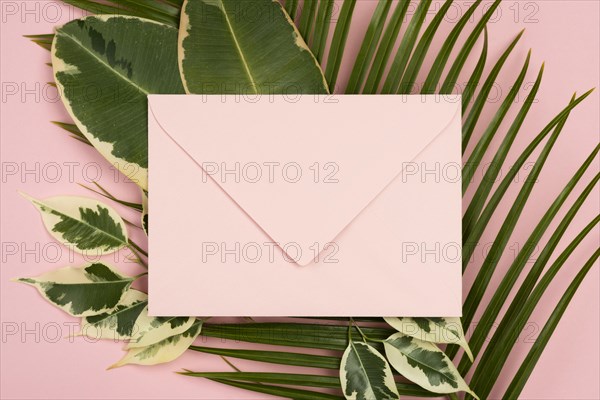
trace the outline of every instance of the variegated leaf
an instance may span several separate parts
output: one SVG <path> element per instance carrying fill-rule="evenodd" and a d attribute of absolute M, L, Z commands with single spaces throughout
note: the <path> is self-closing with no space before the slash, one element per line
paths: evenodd
<path fill-rule="evenodd" d="M 461 391 L 465 391 L 476 397 L 465 382 L 450 359 L 435 344 L 405 335 L 399 332 L 391 336 L 384 341 L 384 346 L 387 358 L 392 366 L 403 376 L 418 385 L 434 393 L 446 394 Z"/>
<path fill-rule="evenodd" d="M 473 355 L 465 338 L 460 318 L 428 317 L 430 318 L 416 317 L 412 318 L 402 317 L 384 317 L 385 321 L 396 330 L 408 336 L 414 337 L 421 340 L 435 343 L 456 344 L 462 347 L 469 358 L 473 361 Z"/>
<path fill-rule="evenodd" d="M 141 187 L 147 190 L 147 170 L 148 166 L 147 147 L 147 94 L 175 94 L 184 93 L 177 64 L 177 30 L 167 25 L 139 18 L 121 15 L 95 15 L 72 21 L 56 29 L 52 49 L 52 62 L 55 79 L 65 107 L 86 139 L 113 165 Z"/>
<path fill-rule="evenodd" d="M 80 335 L 83 335 L 95 339 L 122 340 L 128 339 L 139 330 L 139 326 L 136 322 L 141 315 L 145 312 L 147 305 L 147 295 L 140 291 L 133 289 L 129 289 L 114 310 L 101 314 L 86 317 L 82 319 Z"/>
<path fill-rule="evenodd" d="M 345 351 L 342 357 L 340 369 L 340 379 L 343 392 L 346 399 L 353 400 L 382 400 L 399 399 L 399 395 L 390 366 L 384 357 L 373 347 L 363 342 L 351 341 Z"/>
<path fill-rule="evenodd" d="M 152 365 L 169 362 L 174 360 L 184 353 L 199 335 L 202 327 L 202 320 L 197 320 L 193 325 L 184 332 L 180 334 L 169 337 L 149 346 L 143 347 L 130 348 L 124 358 L 108 368 L 114 368 L 129 364 L 148 365 Z"/>
<path fill-rule="evenodd" d="M 86 317 L 106 313 L 116 308 L 133 282 L 134 278 L 121 275 L 103 263 L 93 263 L 85 267 L 67 267 L 52 271 L 33 278 L 22 278 L 17 280 L 35 286 L 41 294 L 49 301 L 73 316 Z"/>
<path fill-rule="evenodd" d="M 323 94 L 328 93 L 328 86 L 318 63 L 280 3 L 272 0 L 239 1 L 235 0 L 186 0 L 182 8 L 179 38 L 179 59 L 181 75 L 187 92 L 197 94 L 202 93 L 215 94 L 226 93 L 257 94 L 289 94 L 308 93 Z"/>
<path fill-rule="evenodd" d="M 169 337 L 180 334 L 188 330 L 195 321 L 195 317 L 152 317 L 147 314 L 146 308 L 136 323 L 138 328 L 127 345 L 127 348 L 136 348 L 149 346 Z"/>
<path fill-rule="evenodd" d="M 124 221 L 114 209 L 96 200 L 88 198 L 71 196 L 61 196 L 53 197 L 42 200 L 38 200 L 23 194 L 40 211 L 44 225 L 51 235 L 63 244 L 72 248 L 77 252 L 96 255 L 108 254 L 128 245 L 128 236 Z"/>

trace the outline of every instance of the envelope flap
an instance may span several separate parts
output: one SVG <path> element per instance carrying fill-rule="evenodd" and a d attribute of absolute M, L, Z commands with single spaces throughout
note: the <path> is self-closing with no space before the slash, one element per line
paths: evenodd
<path fill-rule="evenodd" d="M 336 236 L 420 153 L 460 115 L 460 96 L 264 96 L 249 98 L 235 96 L 149 95 L 150 118 L 154 117 L 163 130 L 199 167 L 198 181 L 189 184 L 201 184 L 211 178 L 275 242 L 286 252 L 289 258 L 301 265 L 308 264 L 335 240 Z"/>

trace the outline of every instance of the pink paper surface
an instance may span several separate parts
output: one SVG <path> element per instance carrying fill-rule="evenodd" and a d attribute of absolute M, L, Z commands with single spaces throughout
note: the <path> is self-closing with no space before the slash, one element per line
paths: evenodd
<path fill-rule="evenodd" d="M 152 315 L 273 316 L 461 316 L 461 127 L 460 96 L 294 96 L 263 96 L 250 100 L 234 96 L 153 95 L 149 97 L 149 186 L 152 221 L 150 240 L 149 310 Z M 308 117 L 291 125 L 285 123 L 300 114 Z M 206 300 L 191 301 L 197 292 Z M 237 289 L 232 293 L 225 289 L 228 285 Z M 177 226 L 179 234 L 173 235 L 173 226 Z"/>
<path fill-rule="evenodd" d="M 110 342 L 91 343 L 85 339 L 63 339 L 78 322 L 44 302 L 32 288 L 11 282 L 10 278 L 35 275 L 65 265 L 82 263 L 79 256 L 62 251 L 44 230 L 37 212 L 15 192 L 21 190 L 40 197 L 69 194 L 89 196 L 89 192 L 75 184 L 98 180 L 116 194 L 133 201 L 140 201 L 134 184 L 128 184 L 92 149 L 71 139 L 59 128 L 49 124 L 50 120 L 68 121 L 67 116 L 53 89 L 45 83 L 52 80 L 50 69 L 43 65 L 50 60 L 48 52 L 32 44 L 21 35 L 51 32 L 53 26 L 64 23 L 80 15 L 71 7 L 52 1 L 1 1 L 1 49 L 2 113 L 0 145 L 3 169 L 16 167 L 16 174 L 4 174 L 2 182 L 1 212 L 2 260 L 0 287 L 2 331 L 1 351 L 0 398 L 7 399 L 262 399 L 267 397 L 196 379 L 189 379 L 172 373 L 182 368 L 227 372 L 229 368 L 219 357 L 190 353 L 171 364 L 154 367 L 126 367 L 106 372 L 105 368 L 123 356 L 121 345 Z M 535 67 L 546 61 L 544 78 L 537 100 L 515 143 L 521 150 L 569 100 L 574 91 L 580 93 L 599 85 L 599 5 L 597 1 L 563 1 L 503 2 L 497 15 L 489 25 L 490 41 L 489 58 L 496 59 L 518 31 L 527 28 L 524 36 L 505 66 L 482 117 L 483 124 L 492 118 L 492 111 L 505 96 L 518 72 L 529 48 L 533 48 L 532 67 L 526 79 L 529 89 L 535 78 Z M 523 399 L 598 399 L 600 303 L 600 285 L 598 268 L 594 267 L 578 291 L 521 395 Z M 532 229 L 563 185 L 598 142 L 600 97 L 596 91 L 574 111 L 555 147 L 510 241 L 510 249 L 499 264 L 499 272 L 505 271 Z M 596 228 L 570 258 L 518 340 L 512 362 L 505 367 L 498 385 L 506 385 L 540 332 L 543 322 L 577 270 L 597 246 L 599 233 Z M 338 93 L 342 93 L 376 2 L 358 1 L 348 40 L 351 46 L 344 56 L 345 65 L 340 74 Z M 561 251 L 598 212 L 599 195 L 595 189 L 556 250 Z M 457 18 L 447 18 L 431 46 L 438 47 L 470 2 L 457 2 L 451 14 Z M 248 344 L 202 338 L 198 341 L 201 345 L 244 347 Z M 483 238 L 484 244 L 492 242 L 503 218 L 499 215 Z M 529 168 L 512 185 L 508 195 L 513 198 L 522 185 Z M 237 360 L 236 365 L 243 370 L 264 369 L 263 365 Z M 599 167 L 596 161 L 575 190 L 579 192 Z M 468 60 L 462 80 L 468 79 L 477 57 Z M 118 263 L 123 270 L 134 272 L 121 253 Z M 469 270 L 463 283 L 466 291 L 475 275 Z M 474 255 L 480 263 L 486 246 Z M 439 9 L 441 2 L 433 1 L 431 11 Z M 510 202 L 503 202 L 500 209 L 506 212 Z M 499 398 L 502 392 L 495 390 L 490 398 Z M 516 158 L 513 153 L 506 162 L 510 166 Z M 497 137 L 491 145 L 495 150 L 500 143 Z M 503 125 L 499 132 L 501 137 L 509 126 Z M 118 208 L 126 218 L 136 217 Z M 482 15 L 480 10 L 475 13 L 474 22 Z M 497 275 L 491 282 L 495 286 L 500 279 Z M 483 133 L 475 130 L 475 139 Z"/>

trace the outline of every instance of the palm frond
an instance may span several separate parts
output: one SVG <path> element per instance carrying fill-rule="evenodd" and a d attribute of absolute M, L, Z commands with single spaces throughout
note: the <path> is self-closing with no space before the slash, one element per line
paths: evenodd
<path fill-rule="evenodd" d="M 542 329 L 536 341 L 527 355 L 502 398 L 519 398 L 521 392 L 524 387 L 541 355 L 577 290 L 583 281 L 587 274 L 596 263 L 600 255 L 600 249 L 597 249 L 594 253 L 584 265 L 570 284 Z M 587 226 L 594 226 L 599 223 L 600 218 L 599 216 Z"/>

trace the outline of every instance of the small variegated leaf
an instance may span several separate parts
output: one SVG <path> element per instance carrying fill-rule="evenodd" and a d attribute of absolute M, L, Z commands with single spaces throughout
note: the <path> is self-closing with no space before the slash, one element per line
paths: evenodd
<path fill-rule="evenodd" d="M 196 320 L 185 332 L 169 337 L 149 346 L 129 349 L 127 354 L 121 360 L 108 368 L 114 368 L 129 364 L 148 365 L 152 365 L 170 362 L 176 359 L 188 349 L 201 332 L 202 324 L 202 320 Z"/>
<path fill-rule="evenodd" d="M 140 328 L 136 322 L 147 306 L 147 295 L 140 291 L 130 288 L 114 310 L 106 313 L 86 317 L 82 319 L 80 335 L 86 336 L 95 339 L 122 340 L 129 339 Z"/>
<path fill-rule="evenodd" d="M 373 347 L 363 342 L 351 341 L 342 356 L 340 370 L 340 379 L 343 392 L 346 399 L 353 400 L 382 400 L 399 399 L 399 395 L 390 366 L 384 357 Z"/>
<path fill-rule="evenodd" d="M 384 317 L 385 321 L 396 330 L 408 336 L 414 337 L 421 340 L 434 343 L 455 344 L 460 345 L 465 351 L 468 357 L 473 361 L 473 355 L 465 338 L 460 318 L 450 317 L 428 317 L 430 318 L 418 317 L 411 318 L 403 317 Z"/>
<path fill-rule="evenodd" d="M 141 221 L 142 227 L 147 236 L 148 234 L 148 192 L 142 189 L 141 191 L 142 193 L 142 210 Z"/>
<path fill-rule="evenodd" d="M 146 347 L 161 341 L 166 338 L 180 334 L 189 329 L 195 321 L 195 317 L 152 317 L 147 314 L 146 308 L 136 323 L 138 329 L 131 338 L 126 347 L 131 348 Z"/>
<path fill-rule="evenodd" d="M 450 359 L 435 344 L 402 334 L 399 332 L 384 340 L 384 346 L 387 358 L 392 366 L 403 376 L 423 388 L 435 393 L 446 394 L 464 391 L 477 398 L 465 382 Z"/>
<path fill-rule="evenodd" d="M 93 263 L 84 267 L 67 267 L 52 271 L 33 278 L 22 278 L 18 280 L 36 287 L 41 294 L 49 301 L 71 315 L 81 317 L 86 317 L 106 313 L 116 308 L 133 282 L 134 278 L 121 275 L 103 263 Z"/>
<path fill-rule="evenodd" d="M 40 211 L 44 225 L 50 234 L 61 243 L 80 253 L 98 255 L 109 254 L 128 245 L 128 236 L 124 221 L 114 209 L 94 199 L 72 196 L 60 196 L 39 200 L 23 194 Z"/>

